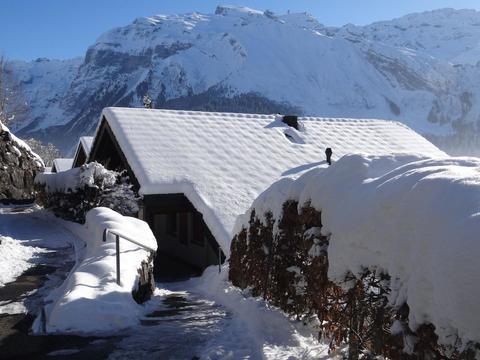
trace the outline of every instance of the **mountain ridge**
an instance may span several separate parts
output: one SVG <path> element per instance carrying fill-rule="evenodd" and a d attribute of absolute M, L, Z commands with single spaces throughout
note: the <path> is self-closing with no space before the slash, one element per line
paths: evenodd
<path fill-rule="evenodd" d="M 480 129 L 480 107 L 477 100 L 480 95 L 475 83 L 480 79 L 480 45 L 475 43 L 476 34 L 480 35 L 480 12 L 446 9 L 408 15 L 389 21 L 378 22 L 364 26 L 347 25 L 337 28 L 325 26 L 308 13 L 275 14 L 242 7 L 218 6 L 214 14 L 158 15 L 136 19 L 130 24 L 107 31 L 89 48 L 83 58 L 60 61 L 48 71 L 34 63 L 12 62 L 13 70 L 17 73 L 32 111 L 19 122 L 15 129 L 19 135 L 53 141 L 67 153 L 78 136 L 90 134 L 94 131 L 101 109 L 106 106 L 142 106 L 142 98 L 147 93 L 152 97 L 156 106 L 175 109 L 299 114 L 332 117 L 383 118 L 401 121 L 431 139 L 448 151 L 468 153 L 477 152 Z M 463 29 L 455 29 L 458 19 L 462 19 Z M 414 36 L 420 41 L 411 43 Z"/>

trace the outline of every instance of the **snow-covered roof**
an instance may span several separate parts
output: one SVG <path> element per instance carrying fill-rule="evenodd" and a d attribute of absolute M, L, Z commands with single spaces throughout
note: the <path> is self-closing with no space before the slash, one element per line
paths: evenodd
<path fill-rule="evenodd" d="M 82 148 L 87 158 L 87 160 L 93 143 L 93 137 L 87 136 L 83 136 L 81 137 L 80 137 L 76 147 L 75 152 L 73 159 L 73 162 L 72 167 L 74 163 L 77 167 L 78 166 L 83 164 L 77 164 L 77 159 L 79 155 L 80 151 Z"/>
<path fill-rule="evenodd" d="M 60 172 L 68 170 L 72 168 L 73 160 L 72 158 L 58 158 L 53 160 L 53 167 L 57 170 L 55 171 Z"/>
<path fill-rule="evenodd" d="M 79 142 L 79 146 L 81 145 L 83 148 L 88 158 L 93 142 L 93 137 L 91 136 L 81 136 Z"/>
<path fill-rule="evenodd" d="M 363 153 L 373 155 L 382 155 L 396 153 L 415 153 L 433 157 L 442 157 L 446 155 L 425 139 L 403 124 L 392 121 L 299 117 L 300 131 L 284 124 L 280 115 L 269 115 L 218 113 L 130 108 L 105 108 L 102 115 L 108 123 L 139 183 L 141 194 L 184 193 L 202 215 L 209 228 L 227 255 L 236 218 L 247 211 L 255 198 L 275 181 L 283 177 L 296 177 L 313 167 L 325 164 L 325 148 L 332 147 L 334 160 L 348 153 Z"/>

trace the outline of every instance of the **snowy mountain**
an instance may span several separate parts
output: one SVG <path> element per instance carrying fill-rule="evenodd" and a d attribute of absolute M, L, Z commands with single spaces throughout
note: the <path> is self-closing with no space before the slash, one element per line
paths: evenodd
<path fill-rule="evenodd" d="M 50 60 L 43 57 L 31 62 L 15 61 L 11 62 L 11 66 L 15 74 L 15 79 L 20 85 L 22 92 L 19 100 L 27 102 L 29 110 L 21 120 L 15 123 L 14 130 L 25 127 L 25 131 L 32 129 L 44 128 L 61 123 L 64 118 L 61 102 L 65 93 L 67 92 L 84 58 L 77 58 L 69 60 Z"/>
<path fill-rule="evenodd" d="M 16 62 L 12 64 L 19 77 L 32 110 L 17 123 L 16 130 L 19 135 L 53 141 L 67 153 L 80 135 L 89 135 L 94 131 L 101 109 L 106 106 L 142 106 L 142 98 L 147 93 L 154 99 L 155 107 L 164 108 L 242 112 L 281 113 L 324 116 L 382 118 L 399 120 L 433 139 L 443 147 L 454 152 L 475 152 L 480 132 L 480 92 L 476 85 L 480 77 L 480 43 L 480 13 L 475 11 L 445 9 L 406 16 L 402 18 L 361 27 L 352 25 L 336 28 L 326 27 L 306 13 L 278 15 L 242 7 L 219 6 L 213 14 L 160 15 L 137 19 L 129 25 L 106 32 L 87 51 L 84 58 L 62 61 L 38 60 L 32 63 Z"/>
<path fill-rule="evenodd" d="M 474 10 L 466 10 L 443 9 L 417 14 L 411 14 L 395 20 L 379 22 L 363 27 L 348 25 L 340 29 L 343 36 L 360 37 L 371 41 L 389 44 L 393 46 L 409 48 L 436 58 L 448 61 L 454 64 L 467 64 L 476 65 L 480 58 L 480 17 L 478 12 Z"/>

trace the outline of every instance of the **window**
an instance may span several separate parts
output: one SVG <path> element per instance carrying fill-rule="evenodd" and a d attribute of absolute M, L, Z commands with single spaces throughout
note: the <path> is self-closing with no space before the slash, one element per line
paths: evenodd
<path fill-rule="evenodd" d="M 166 215 L 166 234 L 176 238 L 178 235 L 178 228 L 177 213 L 170 213 Z"/>
<path fill-rule="evenodd" d="M 197 212 L 192 214 L 192 218 L 193 222 L 192 227 L 193 231 L 192 232 L 191 242 L 195 244 L 200 246 L 204 246 L 204 233 L 203 218 L 201 214 Z"/>
<path fill-rule="evenodd" d="M 205 228 L 202 215 L 197 212 L 171 212 L 173 213 L 160 214 L 156 214 L 154 218 L 154 228 L 155 234 L 161 238 L 166 235 L 169 237 L 174 239 L 183 245 L 194 244 L 198 246 L 204 246 L 205 240 Z"/>
<path fill-rule="evenodd" d="M 181 212 L 183 213 L 178 213 L 178 229 L 179 239 L 180 243 L 184 244 L 188 244 L 189 232 L 188 221 L 188 217 L 189 213 Z"/>

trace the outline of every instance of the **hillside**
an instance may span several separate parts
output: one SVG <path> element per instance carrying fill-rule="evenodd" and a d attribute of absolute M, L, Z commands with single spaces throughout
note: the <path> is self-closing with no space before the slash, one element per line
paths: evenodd
<path fill-rule="evenodd" d="M 29 63 L 16 61 L 11 64 L 20 81 L 31 109 L 16 125 L 17 134 L 26 137 L 35 137 L 56 143 L 65 152 L 70 151 L 78 136 L 93 133 L 101 110 L 105 106 L 142 106 L 142 98 L 147 92 L 153 99 L 156 107 L 161 108 L 290 114 L 344 117 L 383 118 L 401 121 L 434 140 L 449 152 L 477 153 L 477 137 L 480 132 L 477 82 L 480 78 L 480 68 L 476 65 L 480 57 L 480 47 L 475 40 L 480 34 L 480 13 L 475 11 L 445 9 L 423 13 L 361 27 L 349 25 L 338 28 L 325 27 L 307 13 L 278 15 L 240 7 L 219 6 L 213 14 L 160 15 L 137 19 L 129 25 L 111 30 L 100 36 L 81 59 L 58 61 L 39 60 Z"/>

